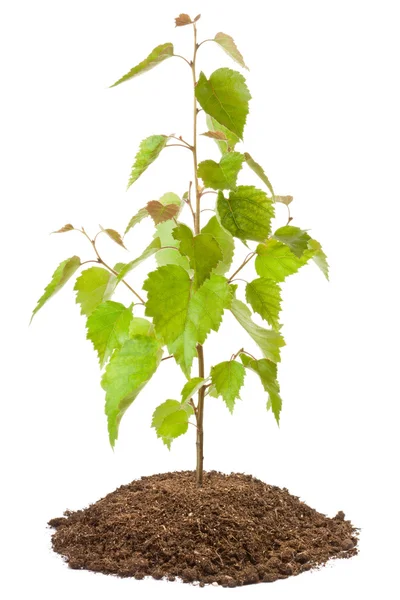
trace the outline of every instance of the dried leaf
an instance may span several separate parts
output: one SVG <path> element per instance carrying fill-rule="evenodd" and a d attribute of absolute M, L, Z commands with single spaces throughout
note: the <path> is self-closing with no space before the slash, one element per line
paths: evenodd
<path fill-rule="evenodd" d="M 214 139 L 218 140 L 227 141 L 227 137 L 226 136 L 223 132 L 218 130 L 219 131 L 208 131 L 201 134 L 201 135 Z"/>
<path fill-rule="evenodd" d="M 192 23 L 192 21 L 189 15 L 184 13 L 182 13 L 176 18 L 175 19 L 175 26 L 178 27 L 187 25 Z"/>
<path fill-rule="evenodd" d="M 157 225 L 163 222 L 171 219 L 176 216 L 180 209 L 180 206 L 176 204 L 171 204 L 163 205 L 160 201 L 154 200 L 147 203 L 146 208 L 147 212 L 152 218 L 156 226 Z"/>
<path fill-rule="evenodd" d="M 67 224 L 58 230 L 51 232 L 54 233 L 60 233 L 67 232 L 73 230 L 74 230 L 74 228 L 72 224 Z"/>
<path fill-rule="evenodd" d="M 194 19 L 193 21 L 196 22 L 200 19 L 201 15 L 202 14 L 198 14 Z"/>

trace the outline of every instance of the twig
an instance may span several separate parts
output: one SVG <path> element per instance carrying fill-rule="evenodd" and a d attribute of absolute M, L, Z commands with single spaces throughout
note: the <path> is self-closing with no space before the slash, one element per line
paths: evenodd
<path fill-rule="evenodd" d="M 256 253 L 257 252 L 251 252 L 245 259 L 238 269 L 236 270 L 228 280 L 228 282 L 231 282 L 237 273 L 239 273 L 244 267 L 253 257 Z"/>

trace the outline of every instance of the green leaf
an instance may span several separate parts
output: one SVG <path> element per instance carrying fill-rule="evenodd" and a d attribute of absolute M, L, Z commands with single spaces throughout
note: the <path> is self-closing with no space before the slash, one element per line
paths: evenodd
<path fill-rule="evenodd" d="M 218 275 L 224 275 L 229 269 L 233 260 L 234 248 L 234 240 L 231 234 L 221 226 L 216 216 L 213 216 L 206 225 L 202 228 L 201 232 L 205 234 L 211 234 L 216 240 L 222 251 L 223 258 L 222 259 L 215 268 L 213 272 Z"/>
<path fill-rule="evenodd" d="M 229 152 L 234 150 L 236 144 L 239 143 L 240 139 L 238 136 L 225 127 L 210 115 L 206 114 L 206 122 L 208 127 L 210 131 L 208 133 L 214 133 L 223 134 L 227 140 L 219 140 L 213 136 L 222 154 Z"/>
<path fill-rule="evenodd" d="M 105 269 L 100 267 L 92 267 L 83 271 L 76 281 L 74 289 L 77 292 L 75 301 L 81 305 L 81 314 L 88 316 L 92 313 L 97 306 L 103 302 L 110 299 L 115 289 L 116 281 L 116 277 Z"/>
<path fill-rule="evenodd" d="M 166 265 L 149 274 L 142 288 L 148 292 L 148 299 L 146 305 L 146 315 L 152 317 L 156 331 L 161 336 L 185 374 L 189 378 L 193 359 L 196 354 L 196 344 L 203 344 L 211 329 L 217 331 L 220 325 L 224 309 L 229 308 L 232 297 L 232 291 L 225 278 L 213 274 L 197 291 L 193 292 L 192 283 L 188 274 L 183 268 L 175 265 Z"/>
<path fill-rule="evenodd" d="M 251 157 L 249 153 L 245 152 L 244 155 L 247 164 L 257 175 L 265 184 L 274 198 L 274 193 L 273 188 L 263 168 Z"/>
<path fill-rule="evenodd" d="M 153 68 L 169 57 L 173 56 L 174 52 L 173 44 L 169 43 L 165 43 L 154 48 L 147 58 L 134 67 L 126 74 L 118 80 L 110 87 L 114 87 L 122 83 L 131 79 L 136 76 L 141 74 Z"/>
<path fill-rule="evenodd" d="M 329 267 L 326 254 L 323 251 L 320 243 L 313 239 L 308 240 L 308 248 L 304 255 L 307 257 L 311 257 L 314 262 L 320 269 L 328 281 L 329 279 Z"/>
<path fill-rule="evenodd" d="M 146 209 L 149 214 L 152 218 L 156 226 L 157 225 L 171 219 L 175 217 L 178 213 L 180 209 L 179 205 L 173 203 L 165 205 L 158 201 L 154 200 L 147 203 Z"/>
<path fill-rule="evenodd" d="M 266 239 L 270 233 L 270 226 L 271 220 L 274 215 L 274 209 L 272 201 L 263 191 L 258 189 L 253 186 L 239 186 L 236 191 L 231 191 L 227 200 L 221 191 L 218 193 L 217 206 L 217 211 L 221 225 L 230 232 L 233 236 L 243 240 L 249 240 L 262 241 Z"/>
<path fill-rule="evenodd" d="M 126 249 L 121 236 L 116 230 L 110 228 L 104 229 L 100 224 L 100 228 L 102 232 L 106 233 L 109 238 L 119 245 L 125 249 Z"/>
<path fill-rule="evenodd" d="M 98 354 L 100 367 L 103 367 L 115 349 L 119 349 L 129 337 L 129 329 L 132 318 L 132 310 L 119 303 L 112 301 L 107 301 L 97 306 L 87 319 L 87 338 L 92 341 L 94 347 Z"/>
<path fill-rule="evenodd" d="M 168 141 L 168 136 L 162 135 L 153 135 L 146 138 L 141 142 L 138 153 L 136 154 L 135 161 L 132 167 L 128 184 L 128 188 L 135 182 L 150 165 L 154 162 L 166 145 Z"/>
<path fill-rule="evenodd" d="M 170 449 L 171 443 L 174 439 L 187 432 L 188 428 L 188 420 L 192 410 L 189 405 L 184 406 L 179 402 L 175 400 L 167 400 L 157 407 L 153 414 L 152 425 L 156 430 L 158 438 L 159 437 L 163 440 L 164 444 Z"/>
<path fill-rule="evenodd" d="M 280 228 L 275 232 L 273 238 L 287 245 L 294 254 L 300 259 L 308 247 L 308 244 L 311 239 L 307 232 L 299 228 L 289 225 Z"/>
<path fill-rule="evenodd" d="M 262 351 L 264 357 L 276 363 L 280 361 L 280 348 L 286 345 L 280 333 L 273 330 L 267 330 L 254 323 L 251 318 L 251 312 L 245 304 L 235 298 L 231 304 L 231 311 L 237 320 L 258 345 Z"/>
<path fill-rule="evenodd" d="M 279 315 L 281 308 L 281 291 L 279 285 L 273 280 L 261 277 L 247 284 L 246 289 L 246 300 L 251 306 L 254 312 L 258 313 L 265 320 L 270 324 L 273 329 L 279 329 Z"/>
<path fill-rule="evenodd" d="M 242 364 L 234 360 L 222 362 L 211 368 L 211 379 L 212 383 L 215 388 L 216 395 L 221 396 L 226 404 L 230 412 L 232 413 L 234 408 L 235 400 L 240 398 L 239 392 L 244 382 L 245 370 Z"/>
<path fill-rule="evenodd" d="M 81 264 L 80 258 L 78 256 L 74 256 L 61 262 L 53 274 L 50 282 L 45 289 L 43 294 L 38 301 L 36 306 L 32 313 L 31 322 L 35 315 L 51 297 L 59 291 L 72 276 L 74 274 Z"/>
<path fill-rule="evenodd" d="M 242 353 L 240 357 L 245 367 L 255 372 L 259 376 L 264 389 L 269 394 L 269 400 L 267 405 L 267 409 L 271 408 L 276 420 L 279 426 L 279 421 L 282 404 L 282 400 L 280 396 L 280 388 L 277 379 L 277 365 L 269 360 L 265 359 L 255 360 Z"/>
<path fill-rule="evenodd" d="M 201 377 L 194 377 L 188 381 L 184 386 L 181 393 L 181 403 L 184 404 L 188 403 L 191 398 L 195 395 L 204 384 L 206 380 Z"/>
<path fill-rule="evenodd" d="M 215 36 L 213 41 L 220 45 L 227 54 L 237 63 L 244 68 L 248 70 L 248 68 L 244 62 L 243 56 L 238 49 L 232 37 L 225 33 L 219 32 Z"/>
<path fill-rule="evenodd" d="M 157 236 L 147 247 L 140 256 L 128 263 L 118 263 L 115 266 L 115 270 L 119 273 L 116 281 L 117 285 L 126 275 L 140 264 L 145 260 L 157 252 L 161 247 L 161 243 L 159 238 Z"/>
<path fill-rule="evenodd" d="M 214 237 L 211 234 L 203 233 L 193 236 L 192 230 L 187 226 L 183 224 L 178 225 L 173 232 L 174 239 L 179 240 L 180 244 L 179 246 L 180 252 L 189 258 L 191 268 L 194 270 L 194 284 L 196 288 L 201 286 L 205 280 L 209 278 L 212 271 L 218 264 L 222 260 L 223 256 L 222 251 Z"/>
<path fill-rule="evenodd" d="M 299 258 L 293 254 L 289 247 L 282 243 L 274 239 L 268 239 L 265 243 L 259 244 L 257 248 L 257 256 L 255 262 L 255 267 L 259 276 L 271 279 L 282 283 L 286 277 L 297 272 L 307 261 L 306 257 Z"/>
<path fill-rule="evenodd" d="M 232 152 L 224 154 L 218 164 L 212 160 L 206 160 L 200 163 L 198 167 L 198 175 L 203 181 L 205 187 L 217 190 L 230 189 L 236 189 L 236 183 L 238 174 L 241 169 L 244 158 L 242 154 L 237 152 Z"/>
<path fill-rule="evenodd" d="M 195 89 L 196 98 L 204 111 L 235 134 L 242 140 L 244 127 L 249 109 L 249 101 L 251 97 L 244 78 L 239 72 L 226 68 L 220 68 L 213 72 L 208 80 L 202 71 Z"/>
<path fill-rule="evenodd" d="M 102 386 L 106 393 L 106 403 L 105 410 L 108 420 L 108 427 L 110 443 L 113 448 L 118 435 L 119 426 L 122 416 L 155 372 L 160 362 L 162 354 L 159 343 L 155 338 L 141 335 L 137 335 L 125 342 L 121 349 L 114 352 L 102 378 Z"/>
<path fill-rule="evenodd" d="M 149 214 L 146 208 L 141 208 L 131 219 L 128 224 L 125 231 L 125 235 L 137 224 L 141 222 L 144 219 L 149 216 Z"/>

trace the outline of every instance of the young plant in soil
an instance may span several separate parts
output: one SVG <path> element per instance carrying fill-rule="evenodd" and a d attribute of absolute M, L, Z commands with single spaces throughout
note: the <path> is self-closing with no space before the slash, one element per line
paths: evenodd
<path fill-rule="evenodd" d="M 311 261 L 315 263 L 328 279 L 328 265 L 321 245 L 302 228 L 294 224 L 290 212 L 291 196 L 276 194 L 263 168 L 241 144 L 251 97 L 242 73 L 229 67 L 220 68 L 209 75 L 197 70 L 197 61 L 203 45 L 207 43 L 223 50 L 243 70 L 248 69 L 232 37 L 220 31 L 213 39 L 197 40 L 197 25 L 200 15 L 193 19 L 182 13 L 176 20 L 176 27 L 190 27 L 193 31 L 193 52 L 189 58 L 176 54 L 172 43 L 161 44 L 112 86 L 120 85 L 174 57 L 182 61 L 182 68 L 191 70 L 193 94 L 192 106 L 193 126 L 192 136 L 187 140 L 178 134 L 152 134 L 141 142 L 129 178 L 128 189 L 161 154 L 183 148 L 193 156 L 193 175 L 182 198 L 171 191 L 154 201 L 149 190 L 149 202 L 138 210 L 129 222 L 123 235 L 110 228 L 101 228 L 94 237 L 68 223 L 55 233 L 75 231 L 86 237 L 94 257 L 71 256 L 58 266 L 33 312 L 32 316 L 83 267 L 75 283 L 76 300 L 86 318 L 87 335 L 98 355 L 101 369 L 110 444 L 115 445 L 122 416 L 157 370 L 162 361 L 173 358 L 183 371 L 181 398 L 164 400 L 154 411 L 152 425 L 168 449 L 174 439 L 186 433 L 191 419 L 196 428 L 196 481 L 198 486 L 203 485 L 203 467 L 204 411 L 208 396 L 221 397 L 232 413 L 248 369 L 257 374 L 268 397 L 267 406 L 279 424 L 282 403 L 277 375 L 277 367 L 284 342 L 281 332 L 281 286 L 287 277 Z M 233 348 L 231 356 L 221 356 L 221 361 L 206 371 L 204 346 L 209 332 L 219 330 L 224 314 L 229 310 L 260 348 L 256 357 L 245 348 Z M 155 233 L 148 246 L 133 260 L 112 266 L 98 253 L 97 239 L 104 235 L 124 249 L 126 236 L 147 217 L 154 221 Z M 140 291 L 132 276 L 135 268 L 153 255 L 159 267 L 149 273 Z M 221 155 L 219 162 L 198 156 L 198 135 L 204 136 L 217 145 Z M 273 231 L 271 227 L 277 202 L 287 206 L 288 220 Z M 238 176 L 252 171 L 259 177 L 260 187 L 237 184 Z M 127 306 L 113 299 L 122 284 L 132 293 L 132 304 Z M 245 244 L 249 251 L 241 264 L 233 265 L 235 243 Z M 202 211 L 206 194 L 215 195 L 214 214 Z M 258 277 L 249 280 L 244 271 L 253 262 Z M 253 320 L 254 312 L 266 322 L 262 327 Z"/>

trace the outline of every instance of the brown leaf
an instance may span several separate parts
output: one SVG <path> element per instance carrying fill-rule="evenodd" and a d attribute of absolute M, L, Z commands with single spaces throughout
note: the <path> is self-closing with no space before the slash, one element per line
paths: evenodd
<path fill-rule="evenodd" d="M 184 26 L 192 23 L 190 16 L 184 13 L 182 13 L 176 18 L 175 19 L 175 23 L 176 27 Z"/>
<path fill-rule="evenodd" d="M 60 233 L 67 232 L 73 230 L 74 230 L 74 228 L 72 224 L 66 224 L 60 229 L 53 232 L 51 233 Z"/>
<path fill-rule="evenodd" d="M 202 135 L 211 138 L 223 141 L 227 141 L 227 138 L 225 134 L 221 131 L 217 130 L 218 131 L 208 131 L 201 134 Z"/>
<path fill-rule="evenodd" d="M 146 208 L 149 214 L 152 218 L 155 224 L 157 225 L 163 222 L 171 219 L 176 216 L 179 211 L 179 206 L 175 204 L 170 204 L 164 205 L 158 201 L 154 200 L 147 203 Z"/>
<path fill-rule="evenodd" d="M 202 14 L 198 14 L 194 19 L 194 22 L 196 22 L 200 19 L 201 15 Z"/>
<path fill-rule="evenodd" d="M 275 196 L 275 201 L 278 202 L 288 205 L 293 201 L 293 196 L 289 196 Z"/>
<path fill-rule="evenodd" d="M 116 230 L 107 228 L 105 229 L 101 226 L 100 225 L 101 230 L 109 236 L 112 240 L 125 249 L 127 249 L 124 244 L 121 236 Z"/>

